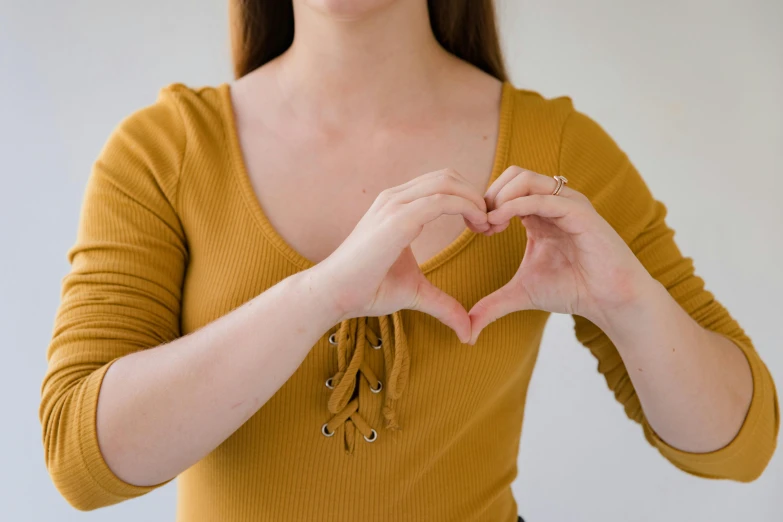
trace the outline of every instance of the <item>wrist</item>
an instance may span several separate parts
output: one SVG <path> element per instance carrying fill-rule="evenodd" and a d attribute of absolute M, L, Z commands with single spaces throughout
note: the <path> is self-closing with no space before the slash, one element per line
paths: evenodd
<path fill-rule="evenodd" d="M 347 318 L 348 314 L 337 298 L 338 294 L 332 286 L 332 281 L 317 265 L 297 273 L 293 277 L 296 281 L 300 294 L 303 298 L 316 305 L 330 325 L 336 324 Z"/>
<path fill-rule="evenodd" d="M 610 306 L 598 306 L 594 317 L 587 318 L 611 337 L 613 333 L 618 334 L 631 328 L 640 321 L 649 316 L 659 309 L 666 299 L 672 299 L 665 287 L 646 271 L 630 283 L 627 294 L 620 302 L 614 303 Z"/>

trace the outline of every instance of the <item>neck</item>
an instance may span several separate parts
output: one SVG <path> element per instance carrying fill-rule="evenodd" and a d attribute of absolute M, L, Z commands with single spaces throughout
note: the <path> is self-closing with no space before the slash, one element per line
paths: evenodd
<path fill-rule="evenodd" d="M 437 43 L 430 26 L 426 2 L 419 0 L 397 0 L 373 12 L 355 16 L 337 16 L 319 11 L 301 2 L 294 2 L 296 30 L 293 45 L 277 61 L 276 75 L 283 98 L 289 103 L 290 109 L 300 117 L 315 118 L 325 123 L 361 118 L 376 121 L 393 115 L 400 116 L 401 106 L 411 114 L 436 99 L 438 82 L 442 82 L 443 73 L 457 61 Z"/>

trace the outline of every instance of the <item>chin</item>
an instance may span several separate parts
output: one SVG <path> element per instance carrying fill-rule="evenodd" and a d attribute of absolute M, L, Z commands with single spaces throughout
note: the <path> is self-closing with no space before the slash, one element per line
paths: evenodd
<path fill-rule="evenodd" d="M 360 18 L 363 16 L 390 6 L 395 3 L 406 0 L 299 0 L 309 7 L 325 14 L 341 18 Z"/>

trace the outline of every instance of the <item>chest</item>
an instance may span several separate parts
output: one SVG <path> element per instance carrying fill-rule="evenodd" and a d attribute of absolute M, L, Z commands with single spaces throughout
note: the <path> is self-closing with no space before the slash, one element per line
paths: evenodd
<path fill-rule="evenodd" d="M 292 248 L 313 262 L 320 262 L 339 246 L 382 190 L 400 185 L 426 173 L 446 168 L 457 169 L 482 195 L 491 177 L 497 140 L 497 116 L 491 115 L 478 121 L 425 124 L 407 128 L 354 130 L 329 132 L 305 131 L 301 129 L 269 129 L 239 124 L 238 136 L 248 177 L 258 203 L 276 231 Z M 418 261 L 422 263 L 450 244 L 465 228 L 461 216 L 442 216 L 426 225 L 411 247 Z"/>

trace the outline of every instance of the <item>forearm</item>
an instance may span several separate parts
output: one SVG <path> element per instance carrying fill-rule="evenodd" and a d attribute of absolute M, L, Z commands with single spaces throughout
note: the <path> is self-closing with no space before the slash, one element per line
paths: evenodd
<path fill-rule="evenodd" d="M 106 462 L 119 478 L 136 485 L 154 485 L 174 477 L 208 454 L 253 415 L 288 380 L 323 333 L 340 320 L 324 293 L 312 285 L 317 283 L 312 269 L 289 277 L 233 311 L 192 333 L 162 346 L 133 353 L 114 362 L 106 374 L 100 391 L 97 418 L 99 443 Z"/>
<path fill-rule="evenodd" d="M 736 436 L 746 416 L 753 392 L 752 375 L 745 355 L 730 339 L 702 327 L 678 304 L 661 284 L 651 277 L 641 277 L 639 285 L 638 298 L 626 306 L 606 314 L 594 322 L 606 333 L 620 353 L 648 421 L 657 434 L 669 444 L 684 451 L 699 453 L 714 451 L 728 444 Z"/>

